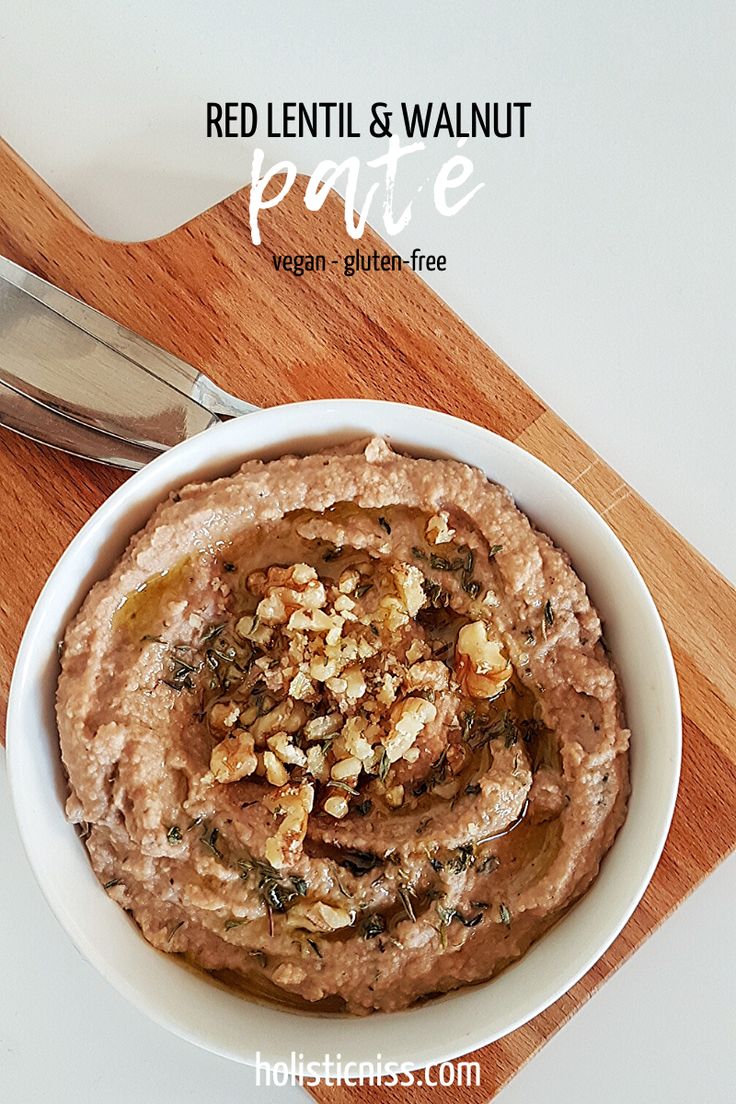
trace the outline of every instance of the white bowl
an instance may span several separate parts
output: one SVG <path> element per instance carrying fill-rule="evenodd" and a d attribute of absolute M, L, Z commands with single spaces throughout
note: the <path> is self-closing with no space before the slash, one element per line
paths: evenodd
<path fill-rule="evenodd" d="M 458 1056 L 497 1039 L 532 1018 L 573 985 L 612 943 L 644 893 L 663 848 L 677 792 L 681 747 L 681 723 L 676 675 L 665 632 L 647 588 L 622 545 L 592 507 L 560 476 L 508 440 L 445 414 L 398 404 L 356 400 L 327 400 L 270 408 L 214 427 L 163 454 L 120 487 L 89 520 L 64 553 L 40 595 L 24 635 L 12 679 L 7 726 L 8 765 L 15 810 L 30 863 L 49 904 L 79 950 L 119 992 L 161 1025 L 209 1050 L 249 1064 L 282 1061 L 293 1050 L 321 1064 L 326 1055 L 342 1054 L 343 1062 L 376 1058 L 419 1067 Z M 630 813 L 592 888 L 561 922 L 496 979 L 408 1011 L 361 1018 L 338 1018 L 290 1012 L 250 1002 L 214 984 L 148 945 L 130 918 L 105 894 L 93 873 L 83 844 L 63 814 L 65 791 L 54 714 L 54 693 L 58 670 L 57 643 L 92 583 L 106 574 L 127 543 L 169 491 L 187 482 L 231 474 L 246 457 L 272 458 L 371 433 L 385 434 L 394 445 L 416 455 L 453 457 L 476 466 L 511 490 L 519 506 L 570 555 L 604 621 L 606 637 L 620 670 L 632 739 Z"/>

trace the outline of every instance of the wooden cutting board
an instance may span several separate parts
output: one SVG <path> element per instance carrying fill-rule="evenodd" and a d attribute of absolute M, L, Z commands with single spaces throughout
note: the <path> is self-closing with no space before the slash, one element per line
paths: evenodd
<path fill-rule="evenodd" d="M 338 265 L 299 278 L 274 270 L 271 254 L 321 253 L 334 258 L 356 250 L 343 228 L 341 203 L 335 198 L 318 214 L 306 212 L 298 185 L 283 204 L 262 216 L 263 246 L 252 247 L 247 222 L 247 191 L 240 191 L 174 232 L 152 242 L 125 244 L 97 238 L 7 146 L 0 144 L 0 252 L 203 369 L 221 386 L 261 406 L 308 398 L 345 396 L 395 399 L 438 408 L 493 429 L 522 445 L 572 482 L 603 515 L 631 553 L 648 584 L 665 621 L 678 670 L 684 712 L 684 759 L 679 800 L 665 853 L 643 901 L 619 938 L 594 968 L 557 1003 L 526 1026 L 477 1053 L 483 1074 L 480 1088 L 412 1089 L 403 1099 L 443 1104 L 487 1101 L 736 844 L 736 594 L 726 581 L 553 413 L 422 281 L 405 271 L 343 277 Z M 61 551 L 97 506 L 126 478 L 126 474 L 62 456 L 0 429 L 0 695 L 3 709 L 19 639 L 35 598 Z M 359 1100 L 385 1104 L 403 1095 L 400 1089 L 330 1087 L 313 1092 L 324 1104 L 346 1104 Z M 366 233 L 360 249 L 389 250 L 376 235 Z"/>

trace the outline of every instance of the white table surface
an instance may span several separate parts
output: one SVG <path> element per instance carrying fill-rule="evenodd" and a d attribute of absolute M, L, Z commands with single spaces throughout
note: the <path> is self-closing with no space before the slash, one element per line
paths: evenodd
<path fill-rule="evenodd" d="M 730 578 L 736 575 L 735 541 L 724 520 L 736 466 L 735 315 L 736 145 L 731 104 L 736 93 L 736 70 L 732 63 L 736 7 L 720 0 L 649 0 L 615 5 L 587 0 L 442 3 L 373 3 L 360 12 L 336 2 L 286 3 L 260 10 L 235 1 L 131 0 L 124 6 L 81 0 L 4 4 L 0 24 L 0 132 L 98 233 L 130 240 L 162 234 L 248 181 L 253 141 L 208 141 L 203 134 L 207 100 L 353 100 L 532 100 L 526 140 L 467 144 L 484 189 L 458 217 L 443 220 L 420 192 L 412 223 L 396 244 L 448 255 L 447 271 L 429 282 L 607 460 Z M 0 767 L 0 853 L 5 887 L 1 912 L 0 1101 L 62 1104 L 277 1101 L 304 1099 L 300 1089 L 256 1089 L 252 1072 L 175 1040 L 125 1004 L 78 955 L 46 907 L 26 864 L 10 810 L 3 763 Z M 736 1070 L 736 960 L 731 952 L 736 858 L 729 859 L 496 1098 L 503 1104 L 730 1101 Z M 377 156 L 384 144 L 367 138 L 352 141 L 262 140 L 268 158 L 288 157 L 308 172 L 321 157 Z M 398 179 L 397 198 L 408 200 L 424 177 L 454 151 L 440 141 Z"/>

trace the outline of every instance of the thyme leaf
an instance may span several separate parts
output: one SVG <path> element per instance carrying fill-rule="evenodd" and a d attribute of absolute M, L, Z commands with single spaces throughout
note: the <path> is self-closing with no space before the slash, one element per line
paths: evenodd
<path fill-rule="evenodd" d="M 179 929 L 183 926 L 184 922 L 185 921 L 181 920 L 172 927 L 169 933 L 167 938 L 167 942 L 170 942 L 173 937 Z"/>
<path fill-rule="evenodd" d="M 456 849 L 453 856 L 447 862 L 448 869 L 455 873 L 460 873 L 466 870 L 475 863 L 475 858 L 474 847 L 472 843 L 468 842 Z"/>
<path fill-rule="evenodd" d="M 397 889 L 397 893 L 402 903 L 404 909 L 408 917 L 412 922 L 416 922 L 416 915 L 411 900 L 412 890 L 408 885 L 400 884 Z"/>
<path fill-rule="evenodd" d="M 372 939 L 386 931 L 386 923 L 384 917 L 377 913 L 373 913 L 364 917 L 361 927 L 361 934 L 364 939 Z"/>
<path fill-rule="evenodd" d="M 379 866 L 383 865 L 383 859 L 379 856 L 373 853 L 364 851 L 351 849 L 342 851 L 339 858 L 338 863 L 349 870 L 356 876 L 359 877 L 369 872 Z"/>
<path fill-rule="evenodd" d="M 342 556 L 345 550 L 343 546 L 337 546 L 327 551 L 323 556 L 323 562 L 333 562 Z"/>
<path fill-rule="evenodd" d="M 221 860 L 224 857 L 217 845 L 219 836 L 219 830 L 216 826 L 210 829 L 205 831 L 200 840 L 205 846 L 209 848 L 216 857 Z"/>

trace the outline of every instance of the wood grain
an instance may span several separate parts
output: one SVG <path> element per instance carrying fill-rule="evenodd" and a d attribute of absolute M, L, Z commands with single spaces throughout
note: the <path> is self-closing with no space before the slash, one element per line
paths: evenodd
<path fill-rule="evenodd" d="M 419 279 L 406 272 L 343 276 L 338 266 L 297 278 L 274 270 L 271 253 L 318 253 L 338 257 L 356 248 L 343 229 L 341 205 L 336 198 L 317 214 L 306 212 L 298 186 L 282 205 L 262 217 L 263 246 L 252 247 L 247 227 L 247 193 L 242 190 L 164 238 L 128 245 L 97 238 L 7 146 L 0 144 L 0 252 L 202 368 L 222 386 L 259 405 L 326 396 L 384 397 L 436 407 L 486 426 L 520 443 L 571 481 L 606 518 L 636 560 L 663 614 L 678 668 L 684 710 L 684 763 L 679 802 L 665 852 L 645 898 L 612 948 L 570 992 L 526 1026 L 478 1053 L 483 1075 L 479 1088 L 384 1090 L 378 1087 L 316 1089 L 313 1094 L 324 1104 L 404 1099 L 448 1104 L 452 1098 L 469 1104 L 488 1100 L 736 844 L 736 594 L 726 581 L 561 421 Z M 0 601 L 0 697 L 3 707 L 20 633 L 43 581 L 71 536 L 125 475 L 59 455 L 0 430 L 0 570 L 5 583 Z M 360 248 L 386 250 L 379 237 L 367 232 Z"/>

